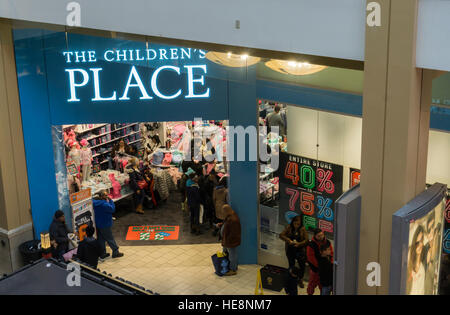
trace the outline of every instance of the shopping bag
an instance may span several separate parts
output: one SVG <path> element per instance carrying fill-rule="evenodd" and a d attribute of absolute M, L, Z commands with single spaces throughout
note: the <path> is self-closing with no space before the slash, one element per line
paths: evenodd
<path fill-rule="evenodd" d="M 229 270 L 229 261 L 228 256 L 219 253 L 219 256 L 217 253 L 211 256 L 213 265 L 215 270 L 215 272 L 218 276 L 222 276 L 228 272 Z M 223 257 L 218 257 L 221 256 Z"/>

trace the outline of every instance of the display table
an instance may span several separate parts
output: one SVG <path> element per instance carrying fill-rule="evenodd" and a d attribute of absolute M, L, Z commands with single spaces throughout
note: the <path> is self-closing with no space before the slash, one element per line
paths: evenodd
<path fill-rule="evenodd" d="M 146 292 L 144 288 L 138 288 L 95 270 L 81 265 L 80 282 L 81 286 L 67 286 L 67 280 L 71 271 L 64 262 L 59 262 L 53 259 L 42 259 L 34 263 L 26 266 L 0 280 L 0 295 L 146 295 L 154 292 Z"/>

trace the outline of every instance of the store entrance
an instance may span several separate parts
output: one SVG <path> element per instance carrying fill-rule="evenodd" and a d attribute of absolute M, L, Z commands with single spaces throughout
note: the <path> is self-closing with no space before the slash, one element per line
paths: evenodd
<path fill-rule="evenodd" d="M 227 121 L 180 121 L 176 122 L 147 122 L 86 124 L 54 126 L 61 136 L 54 137 L 55 156 L 63 155 L 63 159 L 54 158 L 57 172 L 57 182 L 61 183 L 61 177 L 65 177 L 66 197 L 71 199 L 81 191 L 90 190 L 93 199 L 101 199 L 104 192 L 115 203 L 112 232 L 118 246 L 157 245 L 213 244 L 219 242 L 218 230 L 216 224 L 224 218 L 216 205 L 228 202 L 228 190 L 229 168 L 226 158 L 226 131 Z M 75 208 L 71 204 L 72 222 L 75 233 L 80 223 Z M 200 207 L 193 213 L 192 209 L 198 203 Z"/>

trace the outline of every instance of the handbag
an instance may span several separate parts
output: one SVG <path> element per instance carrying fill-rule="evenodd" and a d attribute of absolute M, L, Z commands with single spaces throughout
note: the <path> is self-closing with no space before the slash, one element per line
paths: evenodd
<path fill-rule="evenodd" d="M 144 189 L 146 189 L 148 187 L 148 183 L 144 180 L 141 180 L 137 182 L 138 186 L 141 190 Z"/>

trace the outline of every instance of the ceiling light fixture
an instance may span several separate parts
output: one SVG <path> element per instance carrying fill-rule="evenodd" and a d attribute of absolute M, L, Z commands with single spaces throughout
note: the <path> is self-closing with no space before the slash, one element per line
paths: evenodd
<path fill-rule="evenodd" d="M 213 62 L 224 66 L 231 67 L 244 67 L 253 65 L 257 63 L 261 60 L 259 57 L 252 57 L 247 54 L 237 55 L 230 52 L 226 53 L 214 52 L 211 51 L 206 54 L 206 58 Z"/>
<path fill-rule="evenodd" d="M 272 70 L 285 74 L 298 75 L 307 75 L 319 72 L 327 68 L 326 66 L 316 65 L 305 62 L 287 61 L 272 59 L 264 64 Z"/>

